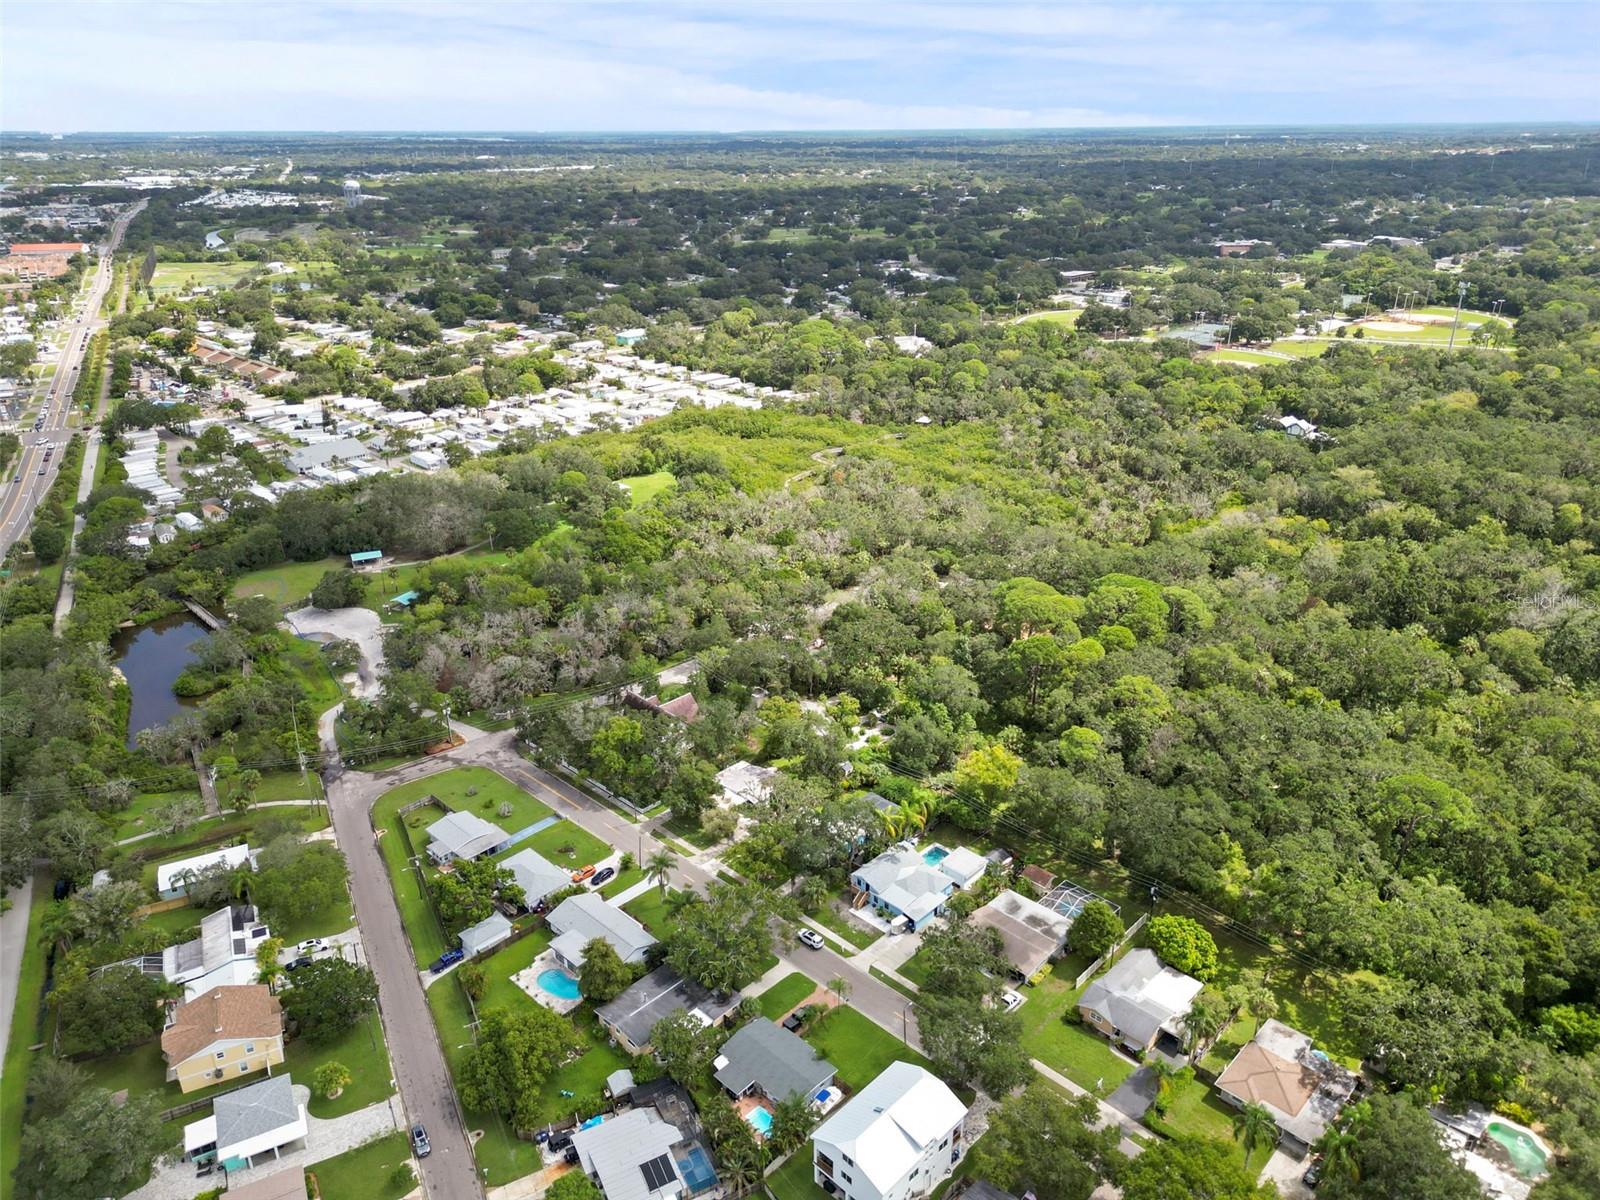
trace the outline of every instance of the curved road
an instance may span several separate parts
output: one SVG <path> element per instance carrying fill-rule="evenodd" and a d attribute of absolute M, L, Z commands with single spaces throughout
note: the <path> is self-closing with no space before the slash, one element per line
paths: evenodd
<path fill-rule="evenodd" d="M 99 247 L 98 261 L 91 285 L 78 316 L 66 326 L 66 338 L 59 362 L 43 397 L 51 412 L 38 432 L 26 426 L 18 431 L 22 444 L 16 469 L 0 486 L 0 557 L 30 529 L 36 507 L 54 481 L 61 460 L 55 456 L 45 463 L 45 448 L 64 446 L 70 439 L 69 419 L 73 392 L 83 365 L 89 338 L 102 324 L 99 313 L 112 279 L 112 258 L 131 221 L 149 202 L 141 200 L 115 220 L 109 239 Z"/>

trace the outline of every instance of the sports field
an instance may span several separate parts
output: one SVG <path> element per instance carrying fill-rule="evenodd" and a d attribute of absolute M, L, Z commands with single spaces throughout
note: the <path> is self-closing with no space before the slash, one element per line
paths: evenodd
<path fill-rule="evenodd" d="M 171 262 L 158 264 L 152 280 L 152 285 L 158 295 L 172 295 L 198 286 L 231 287 L 252 270 L 258 268 L 261 264 L 250 262 Z"/>

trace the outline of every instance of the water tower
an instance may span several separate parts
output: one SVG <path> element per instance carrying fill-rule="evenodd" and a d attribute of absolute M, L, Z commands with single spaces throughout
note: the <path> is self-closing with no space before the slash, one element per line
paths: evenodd
<path fill-rule="evenodd" d="M 343 196 L 345 207 L 351 209 L 358 208 L 361 203 L 361 187 L 358 181 L 353 179 L 345 179 L 343 186 Z"/>

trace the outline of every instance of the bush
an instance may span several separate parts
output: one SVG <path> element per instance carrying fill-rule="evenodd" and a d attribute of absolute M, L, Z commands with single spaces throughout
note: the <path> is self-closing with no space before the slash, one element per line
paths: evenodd
<path fill-rule="evenodd" d="M 389 1180 L 390 1190 L 401 1193 L 409 1192 L 416 1186 L 416 1177 L 412 1167 L 409 1163 L 400 1163 L 392 1173 Z"/>
<path fill-rule="evenodd" d="M 1076 952 L 1094 958 L 1104 955 L 1124 932 L 1124 923 L 1108 904 L 1100 900 L 1095 900 L 1086 905 L 1072 924 L 1069 935 L 1071 947 Z"/>
<path fill-rule="evenodd" d="M 1209 932 L 1195 920 L 1173 914 L 1167 914 L 1152 919 L 1147 926 L 1147 939 L 1151 948 L 1165 964 L 1205 982 L 1214 976 L 1218 967 L 1218 951 L 1215 941 Z"/>

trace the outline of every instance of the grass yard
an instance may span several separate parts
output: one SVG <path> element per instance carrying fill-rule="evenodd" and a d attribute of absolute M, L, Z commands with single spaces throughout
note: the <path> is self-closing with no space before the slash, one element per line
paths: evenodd
<path fill-rule="evenodd" d="M 778 1020 L 816 991 L 818 985 L 803 973 L 797 971 L 783 978 L 758 997 L 758 1004 L 761 1014 L 769 1020 Z"/>
<path fill-rule="evenodd" d="M 600 892 L 601 896 L 608 899 L 618 895 L 644 878 L 644 871 L 642 867 L 635 866 L 620 872 L 610 881 L 601 887 Z"/>
<path fill-rule="evenodd" d="M 323 793 L 320 777 L 312 770 L 308 769 L 303 778 L 300 771 L 293 769 L 262 772 L 262 781 L 255 795 L 257 803 L 289 800 L 322 799 Z"/>
<path fill-rule="evenodd" d="M 697 849 L 707 849 L 716 844 L 717 839 L 708 836 L 698 823 L 683 821 L 675 817 L 668 820 L 663 827 L 667 832 L 688 843 Z"/>
<path fill-rule="evenodd" d="M 380 797 L 373 809 L 373 821 L 379 833 L 378 843 L 391 879 L 391 884 L 418 966 L 425 966 L 443 953 L 446 947 L 444 932 L 423 889 L 421 878 L 411 864 L 397 811 L 400 805 L 413 797 L 393 798 L 401 788 Z M 414 842 L 420 842 L 423 827 L 442 816 L 441 810 L 429 807 L 407 815 L 408 828 Z M 419 844 L 416 853 L 423 853 Z"/>
<path fill-rule="evenodd" d="M 1243 1148 L 1234 1141 L 1234 1110 L 1219 1098 L 1213 1090 L 1190 1073 L 1174 1080 L 1164 1116 L 1147 1115 L 1146 1122 L 1151 1128 L 1174 1137 L 1201 1137 L 1234 1144 L 1236 1153 L 1244 1160 Z M 1264 1167 L 1273 1150 L 1269 1144 L 1255 1147 L 1246 1164 L 1247 1171 L 1255 1178 Z"/>
<path fill-rule="evenodd" d="M 129 848 L 130 854 L 143 864 L 142 881 L 153 890 L 155 882 L 155 867 L 161 863 L 193 856 L 241 841 L 250 840 L 256 828 L 264 823 L 289 820 L 296 822 L 304 832 L 313 832 L 327 827 L 330 821 L 324 807 L 295 806 L 251 809 L 242 814 L 228 813 L 204 820 L 176 834 L 154 836 L 132 844 Z"/>
<path fill-rule="evenodd" d="M 859 1091 L 893 1061 L 906 1061 L 930 1068 L 929 1060 L 852 1008 L 840 1006 L 833 1009 L 810 1025 L 804 1036 L 815 1049 L 835 1065 L 839 1081 L 852 1092 Z"/>
<path fill-rule="evenodd" d="M 668 899 L 673 893 L 670 888 L 665 894 L 657 886 L 622 905 L 624 911 L 642 924 L 658 939 L 663 938 L 670 920 L 668 905 Z"/>
<path fill-rule="evenodd" d="M 46 872 L 36 876 L 20 966 L 3 1067 L 0 1071 L 0 1196 L 11 1197 L 14 1188 L 12 1173 L 19 1162 L 21 1134 L 26 1102 L 26 1082 L 34 1056 L 32 1047 L 45 1039 L 43 995 L 47 972 L 46 948 L 40 942 L 46 913 L 58 902 L 53 899 L 53 878 Z"/>
<path fill-rule="evenodd" d="M 1019 323 L 1036 322 L 1045 322 L 1069 328 L 1075 327 L 1082 314 L 1083 309 L 1071 308 L 1065 309 L 1044 311 L 1029 314 L 1019 319 Z"/>
<path fill-rule="evenodd" d="M 148 817 L 151 809 L 172 798 L 182 797 L 200 800 L 198 791 L 143 793 L 136 795 L 128 807 L 111 815 L 116 822 L 112 835 L 116 841 L 149 832 L 152 827 L 148 823 Z"/>
<path fill-rule="evenodd" d="M 658 471 L 650 474 L 628 477 L 617 482 L 630 493 L 633 507 L 640 507 L 656 499 L 675 485 L 675 476 L 669 471 Z"/>
<path fill-rule="evenodd" d="M 812 918 L 859 949 L 866 949 L 882 937 L 882 932 L 868 927 L 841 911 L 834 902 L 830 901 L 819 908 Z"/>
<path fill-rule="evenodd" d="M 767 1188 L 777 1200 L 829 1200 L 828 1194 L 815 1184 L 811 1143 L 807 1141 L 785 1161 L 782 1167 L 767 1178 Z"/>
<path fill-rule="evenodd" d="M 1271 343 L 1271 349 L 1280 354 L 1286 354 L 1296 358 L 1305 358 L 1318 357 L 1326 353 L 1331 343 L 1326 340 L 1279 340 Z"/>
<path fill-rule="evenodd" d="M 285 563 L 241 575 L 234 585 L 231 595 L 240 598 L 261 594 L 285 609 L 299 607 L 306 603 L 310 593 L 326 571 L 344 568 L 348 560 L 332 557 L 311 562 Z"/>
<path fill-rule="evenodd" d="M 398 1167 L 411 1165 L 410 1147 L 406 1133 L 396 1131 L 316 1164 L 306 1170 L 316 1179 L 322 1200 L 397 1200 L 415 1188 L 414 1175 L 397 1177 Z"/>
<path fill-rule="evenodd" d="M 332 673 L 319 644 L 280 630 L 281 646 L 279 657 L 286 673 L 295 678 L 305 689 L 313 719 L 344 699 L 342 687 Z M 314 743 L 315 735 L 313 731 L 310 739 Z"/>
<path fill-rule="evenodd" d="M 514 853 L 526 848 L 532 848 L 553 865 L 574 870 L 600 861 L 612 855 L 612 847 L 599 838 L 566 819 L 561 820 L 520 843 L 508 853 Z"/>
<path fill-rule="evenodd" d="M 1114 1052 L 1106 1040 L 1077 1024 L 1064 1022 L 1061 1016 L 1075 1006 L 1080 991 L 1072 987 L 1072 979 L 1064 975 L 1059 980 L 1052 971 L 1028 990 L 1026 1001 L 1017 1012 L 1023 1026 L 1022 1043 L 1028 1054 L 1063 1074 L 1077 1084 L 1102 1096 L 1108 1094 L 1137 1068 L 1134 1063 Z"/>
<path fill-rule="evenodd" d="M 259 268 L 261 264 L 253 262 L 211 262 L 178 261 L 158 263 L 150 284 L 158 296 L 171 295 L 196 286 L 231 287 L 251 271 Z"/>
<path fill-rule="evenodd" d="M 384 805 L 392 798 L 399 798 L 395 807 L 426 795 L 434 795 L 455 810 L 473 812 L 511 834 L 552 815 L 548 806 L 497 772 L 481 767 L 456 767 L 396 788 L 378 801 L 376 805 Z M 510 815 L 501 816 L 501 805 L 510 805 Z M 425 847 L 418 843 L 419 852 Z"/>
<path fill-rule="evenodd" d="M 1258 351 L 1224 348 L 1207 353 L 1204 357 L 1204 361 L 1215 361 L 1254 366 L 1283 364 L 1286 360 L 1282 356 Z"/>
<path fill-rule="evenodd" d="M 338 1062 L 349 1070 L 353 1080 L 336 1099 L 329 1100 L 314 1092 L 308 1106 L 311 1115 L 323 1119 L 344 1115 L 381 1100 L 391 1094 L 391 1068 L 380 1020 L 375 1012 L 369 1012 L 366 1018 L 333 1042 L 318 1046 L 302 1038 L 288 1042 L 284 1069 L 292 1072 L 298 1082 L 311 1086 L 314 1071 L 326 1062 Z"/>
<path fill-rule="evenodd" d="M 169 945 L 198 935 L 198 923 L 205 914 L 201 909 L 187 905 L 147 915 L 139 919 L 138 924 L 144 928 L 161 930 L 169 939 Z"/>

